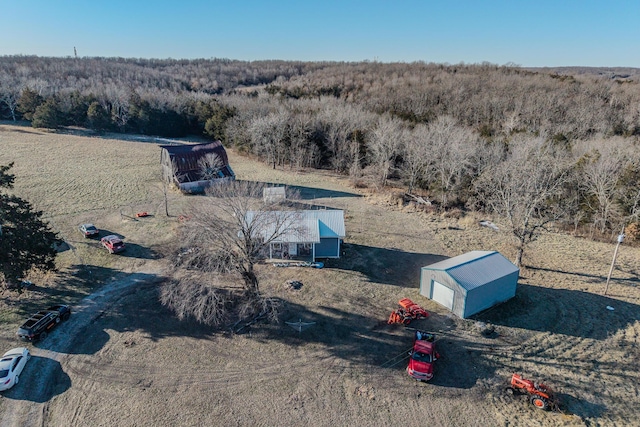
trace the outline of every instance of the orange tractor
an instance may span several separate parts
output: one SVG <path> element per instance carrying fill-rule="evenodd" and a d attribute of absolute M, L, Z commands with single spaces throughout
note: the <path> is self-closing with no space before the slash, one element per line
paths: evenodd
<path fill-rule="evenodd" d="M 535 407 L 543 410 L 547 410 L 551 409 L 555 410 L 559 410 L 559 404 L 551 389 L 546 385 L 522 378 L 522 376 L 517 374 L 513 374 L 511 379 L 510 386 L 506 388 L 506 392 L 511 395 L 522 394 L 527 394 L 530 396 L 529 400 Z"/>
<path fill-rule="evenodd" d="M 399 323 L 407 325 L 413 320 L 429 317 L 429 313 L 421 307 L 409 299 L 408 298 L 404 298 L 399 301 L 400 308 L 392 312 L 388 320 L 388 324 L 392 324 Z"/>

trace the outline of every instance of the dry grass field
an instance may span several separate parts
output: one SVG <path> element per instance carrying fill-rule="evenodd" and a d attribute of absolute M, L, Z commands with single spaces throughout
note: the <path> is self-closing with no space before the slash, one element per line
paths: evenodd
<path fill-rule="evenodd" d="M 199 198 L 170 193 L 169 217 L 165 217 L 157 144 L 150 142 L 51 133 L 5 124 L 0 126 L 0 165 L 15 161 L 16 192 L 39 207 L 70 246 L 58 256 L 59 273 L 34 277 L 35 287 L 21 295 L 3 293 L 0 342 L 4 349 L 16 345 L 14 331 L 22 319 L 37 307 L 57 300 L 72 303 L 75 315 L 41 344 L 32 347 L 34 356 L 17 386 L 0 397 L 0 425 L 148 426 L 255 425 L 380 426 L 384 425 L 489 426 L 640 426 L 636 411 L 640 406 L 640 289 L 640 249 L 622 245 L 607 298 L 602 294 L 614 246 L 559 234 L 545 234 L 527 251 L 516 298 L 471 320 L 459 320 L 418 294 L 420 266 L 475 249 L 498 250 L 510 257 L 514 254 L 507 234 L 477 225 L 480 218 L 445 218 L 400 205 L 394 196 L 376 196 L 353 188 L 348 181 L 316 171 L 275 170 L 230 151 L 230 161 L 239 179 L 295 185 L 307 203 L 346 210 L 345 256 L 318 269 L 259 267 L 264 291 L 283 301 L 283 320 L 316 322 L 314 326 L 300 333 L 284 324 L 257 324 L 239 334 L 227 334 L 190 322 L 179 322 L 157 302 L 158 287 L 168 272 L 162 245 L 172 239 L 177 217 Z M 403 297 L 413 298 L 433 314 L 415 326 L 438 332 L 439 359 L 433 381 L 419 384 L 406 375 L 404 358 L 412 343 L 412 331 L 385 324 L 389 313 Z M 509 398 L 502 391 L 513 371 L 546 383 L 558 391 L 567 413 L 537 411 L 525 399 Z M 82 222 L 94 222 L 99 228 L 123 235 L 129 249 L 121 256 L 110 256 L 94 241 L 84 239 L 75 228 Z M 475 324 L 479 321 L 492 323 L 498 334 L 493 338 L 482 337 Z M 303 282 L 302 289 L 293 292 L 282 285 L 290 278 Z M 153 216 L 135 221 L 133 214 L 144 209 Z"/>

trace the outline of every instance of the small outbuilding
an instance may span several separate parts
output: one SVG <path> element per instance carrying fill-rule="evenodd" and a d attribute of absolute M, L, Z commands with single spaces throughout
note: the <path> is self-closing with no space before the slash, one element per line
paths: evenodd
<path fill-rule="evenodd" d="M 507 300 L 515 296 L 519 272 L 517 267 L 497 251 L 473 251 L 426 266 L 421 268 L 420 294 L 442 305 L 461 318 L 466 318 Z"/>
<path fill-rule="evenodd" d="M 263 200 L 265 204 L 270 204 L 281 203 L 286 201 L 286 188 L 283 186 L 279 186 L 275 187 L 267 187 L 263 189 Z"/>
<path fill-rule="evenodd" d="M 163 177 L 167 182 L 174 183 L 183 193 L 198 193 L 203 191 L 212 184 L 235 179 L 235 175 L 229 164 L 226 152 L 220 140 L 207 143 L 193 144 L 160 145 L 161 150 L 161 163 L 163 170 Z"/>

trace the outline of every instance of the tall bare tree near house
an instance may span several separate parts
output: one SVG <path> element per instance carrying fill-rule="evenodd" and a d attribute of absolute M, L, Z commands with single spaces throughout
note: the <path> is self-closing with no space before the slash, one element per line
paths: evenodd
<path fill-rule="evenodd" d="M 547 142 L 544 137 L 520 136 L 510 142 L 508 150 L 503 161 L 494 168 L 487 169 L 476 181 L 475 186 L 479 196 L 489 212 L 497 214 L 505 221 L 508 229 L 515 239 L 516 249 L 515 265 L 521 266 L 524 252 L 527 245 L 538 237 L 548 224 L 563 217 L 567 208 L 566 204 L 570 199 L 564 197 L 566 190 L 565 184 L 571 179 L 572 165 L 567 153 L 562 149 Z"/>
<path fill-rule="evenodd" d="M 170 308 L 180 320 L 194 318 L 197 322 L 216 327 L 222 325 L 228 316 L 226 308 L 231 299 L 231 295 L 228 291 L 228 287 L 223 286 L 224 279 L 221 275 L 213 274 L 201 274 L 193 273 L 179 276 L 161 286 L 160 293 L 160 300 L 162 304 Z"/>
<path fill-rule="evenodd" d="M 270 243 L 285 234 L 298 232 L 297 228 L 299 212 L 294 210 L 282 210 L 278 202 L 263 199 L 264 184 L 244 181 L 235 181 L 211 187 L 207 190 L 207 197 L 191 207 L 189 219 L 182 224 L 179 235 L 182 248 L 180 258 L 180 265 L 190 266 L 199 270 L 239 278 L 244 289 L 240 297 L 245 306 L 250 308 L 247 313 L 258 313 L 271 310 L 268 300 L 260 293 L 259 279 L 254 267 L 265 255 Z"/>

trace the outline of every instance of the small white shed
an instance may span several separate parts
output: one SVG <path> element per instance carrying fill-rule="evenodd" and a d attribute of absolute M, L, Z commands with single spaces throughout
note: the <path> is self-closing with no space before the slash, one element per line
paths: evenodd
<path fill-rule="evenodd" d="M 286 188 L 283 186 L 279 186 L 277 187 L 267 187 L 263 189 L 263 200 L 265 204 L 280 203 L 286 201 Z"/>
<path fill-rule="evenodd" d="M 517 267 L 497 251 L 473 251 L 421 268 L 420 294 L 442 305 L 461 318 L 466 318 L 507 300 L 515 296 L 519 272 Z"/>

